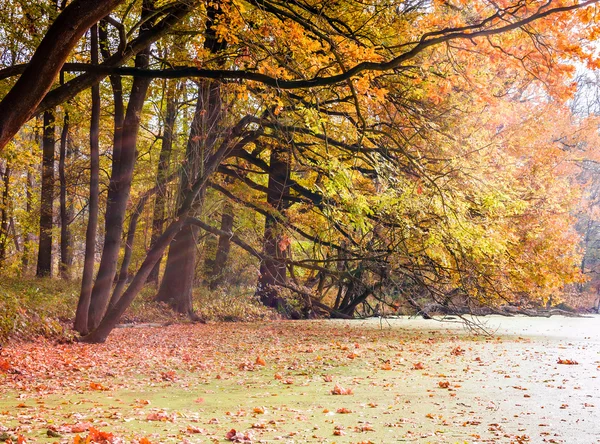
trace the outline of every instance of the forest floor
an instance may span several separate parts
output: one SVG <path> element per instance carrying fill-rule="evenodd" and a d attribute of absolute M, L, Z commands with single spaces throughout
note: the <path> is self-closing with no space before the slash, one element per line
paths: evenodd
<path fill-rule="evenodd" d="M 58 344 L 45 340 L 8 344 L 0 353 L 0 441 L 52 443 L 105 442 L 163 443 L 198 442 L 380 443 L 395 442 L 445 443 L 541 443 L 600 443 L 600 318 L 489 318 L 483 319 L 492 335 L 474 335 L 458 323 L 402 318 L 392 320 L 220 323 L 201 325 L 177 325 L 161 328 L 123 328 L 115 330 L 104 345 Z"/>

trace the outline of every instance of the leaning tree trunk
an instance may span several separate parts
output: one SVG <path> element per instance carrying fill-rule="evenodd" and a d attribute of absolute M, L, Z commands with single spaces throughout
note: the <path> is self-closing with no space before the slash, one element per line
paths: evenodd
<path fill-rule="evenodd" d="M 141 115 L 147 92 L 151 79 L 147 78 L 134 77 L 122 131 L 119 156 L 114 166 L 109 185 L 109 192 L 105 220 L 105 237 L 102 255 L 95 283 L 92 291 L 88 316 L 88 331 L 92 331 L 97 327 L 105 313 L 110 299 L 112 286 L 116 273 L 124 221 L 128 203 L 136 157 L 136 147 Z M 148 68 L 150 49 L 149 47 L 136 56 L 135 67 L 140 68 Z M 142 18 L 148 18 L 150 11 L 147 0 L 144 3 Z M 140 31 L 144 31 L 151 25 L 149 20 L 145 20 Z"/>
<path fill-rule="evenodd" d="M 88 333 L 88 315 L 93 284 L 93 280 L 99 207 L 99 139 L 100 109 L 101 105 L 99 85 L 94 85 L 92 89 L 92 105 L 90 127 L 90 193 L 88 205 L 89 217 L 86 232 L 86 243 L 81 290 L 77 308 L 74 329 L 82 334 Z M 91 31 L 91 38 L 92 64 L 98 63 L 98 41 L 96 24 Z"/>
<path fill-rule="evenodd" d="M 252 143 L 262 134 L 262 127 L 241 137 L 251 119 L 248 115 L 239 121 L 225 136 L 219 148 L 207 157 L 203 174 L 190 186 L 173 222 L 168 226 L 152 248 L 148 252 L 146 257 L 129 286 L 115 304 L 110 306 L 98 327 L 80 340 L 84 342 L 96 343 L 105 341 L 125 311 L 142 288 L 155 264 L 162 255 L 173 239 L 176 233 L 180 231 L 187 221 L 193 204 L 205 190 L 210 176 L 215 172 L 222 161 L 232 152 L 243 149 L 247 144 Z"/>
<path fill-rule="evenodd" d="M 286 284 L 287 277 L 285 260 L 289 246 L 284 237 L 281 226 L 277 222 L 278 218 L 274 215 L 266 215 L 263 245 L 263 251 L 265 258 L 260 265 L 260 274 L 256 291 L 262 303 L 267 306 L 285 312 L 287 303 L 279 294 L 277 286 Z M 281 149 L 272 148 L 270 157 L 269 174 L 267 196 L 267 202 L 273 212 L 284 213 L 289 206 L 289 202 L 286 198 L 289 194 L 290 180 L 290 160 L 289 153 Z"/>
<path fill-rule="evenodd" d="M 44 112 L 44 124 L 42 146 L 43 157 L 42 164 L 42 182 L 40 216 L 40 228 L 38 258 L 36 275 L 39 277 L 50 276 L 52 267 L 52 239 L 53 217 L 54 179 L 55 132 L 55 121 L 54 110 Z"/>
<path fill-rule="evenodd" d="M 177 115 L 177 106 L 175 94 L 176 88 L 172 81 L 167 85 L 166 111 L 163 136 L 157 171 L 157 184 L 164 183 L 167 176 L 170 160 L 174 137 L 175 124 Z M 166 211 L 166 185 L 158 189 L 154 205 L 151 240 L 151 246 L 153 246 L 163 230 Z M 151 272 L 148 281 L 158 285 L 161 257 Z"/>
<path fill-rule="evenodd" d="M 70 210 L 67 201 L 67 186 L 65 170 L 65 166 L 69 149 L 68 147 L 69 141 L 69 113 L 65 111 L 60 143 L 59 164 L 60 200 L 60 223 L 61 227 L 60 254 L 60 263 L 59 268 L 61 278 L 66 280 L 70 279 L 70 275 L 72 263 L 72 255 L 71 234 L 69 229 L 70 217 Z"/>
<path fill-rule="evenodd" d="M 56 18 L 35 51 L 25 70 L 19 79 L 0 103 L 0 152 L 28 119 L 29 120 L 38 105 L 52 86 L 64 63 L 83 35 L 93 24 L 108 14 L 125 0 L 73 0 Z"/>

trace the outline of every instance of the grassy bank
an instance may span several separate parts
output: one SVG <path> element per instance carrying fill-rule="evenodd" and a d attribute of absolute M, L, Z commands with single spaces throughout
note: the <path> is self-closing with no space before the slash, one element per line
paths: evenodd
<path fill-rule="evenodd" d="M 51 339 L 66 340 L 73 336 L 71 329 L 75 314 L 80 288 L 80 281 L 66 281 L 52 278 L 16 277 L 0 276 L 1 283 L 0 290 L 0 344 L 5 343 L 10 339 L 29 340 L 39 337 Z M 222 290 L 210 291 L 201 287 L 195 290 L 194 299 L 195 310 L 204 320 L 232 322 L 273 319 L 275 315 L 272 311 L 262 306 L 256 299 L 252 288 L 236 288 L 227 292 Z M 188 322 L 187 317 L 179 316 L 171 311 L 168 306 L 154 302 L 155 289 L 149 285 L 135 300 L 122 319 L 122 323 L 158 323 L 162 324 Z"/>

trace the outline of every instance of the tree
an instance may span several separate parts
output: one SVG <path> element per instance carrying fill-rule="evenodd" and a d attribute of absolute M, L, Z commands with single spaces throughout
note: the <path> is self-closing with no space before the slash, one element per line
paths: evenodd
<path fill-rule="evenodd" d="M 124 0 L 110 0 L 99 2 L 92 0 L 74 0 L 60 13 L 48 30 L 19 79 L 0 103 L 0 150 L 2 150 L 24 123 L 30 119 L 41 101 L 52 86 L 64 63 L 81 37 L 91 26 L 109 13 Z"/>
<path fill-rule="evenodd" d="M 43 158 L 42 165 L 42 176 L 41 201 L 39 228 L 39 243 L 37 269 L 36 275 L 39 277 L 50 276 L 52 271 L 52 240 L 53 218 L 54 182 L 55 130 L 55 116 L 54 111 L 46 111 L 44 114 L 43 125 L 44 123 L 42 143 Z"/>
<path fill-rule="evenodd" d="M 548 175 L 562 164 L 554 141 L 528 138 L 515 129 L 520 126 L 545 135 L 550 128 L 538 125 L 533 113 L 514 104 L 524 101 L 547 113 L 556 112 L 572 91 L 566 79 L 572 74 L 572 61 L 592 61 L 592 52 L 580 44 L 596 32 L 591 2 L 547 4 L 536 0 L 499 5 L 486 2 L 471 3 L 468 8 L 449 2 L 329 3 L 233 0 L 195 9 L 198 3 L 172 1 L 146 15 L 152 4 L 133 2 L 117 20 L 108 16 L 100 30 L 103 63 L 61 63 L 66 82 L 48 93 L 36 110 L 53 109 L 109 75 L 115 104 L 111 176 L 108 188 L 103 255 L 92 298 L 85 341 L 104 341 L 174 238 L 185 237 L 185 242 L 172 243 L 169 255 L 174 257 L 179 245 L 185 245 L 185 258 L 192 259 L 196 252 L 195 229 L 204 229 L 235 242 L 262 265 L 261 289 L 268 304 L 327 310 L 332 315 L 350 316 L 359 310 L 372 311 L 392 294 L 415 305 L 461 298 L 479 303 L 509 301 L 527 289 L 529 298 L 543 298 L 561 282 L 579 279 L 570 267 L 576 254 L 569 244 L 573 240 L 567 208 L 555 198 L 566 193 L 569 171 Z M 195 120 L 203 120 L 202 129 L 190 138 L 187 183 L 182 183 L 176 207 L 164 212 L 175 215 L 161 236 L 154 235 L 147 254 L 127 289 L 123 278 L 110 296 L 120 254 L 124 220 L 130 218 L 121 276 L 127 276 L 131 258 L 146 248 L 139 236 L 134 250 L 135 227 L 142 218 L 143 199 L 157 186 L 156 164 L 150 165 L 148 158 L 160 159 L 158 146 L 137 137 L 139 130 L 152 136 L 158 117 L 146 103 L 161 96 L 148 87 L 151 79 L 194 78 L 208 99 Z M 196 217 L 200 200 L 209 185 L 223 197 L 252 217 L 240 218 L 260 237 L 244 238 Z M 173 281 L 181 284 L 189 312 L 194 267 L 177 281 L 173 259 L 167 261 L 162 295 Z M 186 134 L 191 118 L 176 119 L 177 133 Z M 532 155 L 522 147 L 533 146 L 549 154 L 548 159 Z M 476 155 L 484 152 L 507 161 L 491 164 Z M 560 130 L 569 136 L 578 123 L 564 121 Z M 534 254 L 534 266 L 547 272 L 543 279 L 525 259 Z M 1 71 L 2 77 L 23 71 L 18 65 Z M 536 224 L 538 219 L 559 230 L 560 236 Z M 217 172 L 235 179 L 233 184 L 214 179 Z M 491 117 L 494 112 L 507 121 L 517 115 L 520 120 L 507 124 Z M 535 192 L 520 189 L 521 179 Z M 120 93 L 130 85 L 133 76 L 131 95 Z M 546 241 L 530 233 L 543 232 Z M 180 114 L 191 113 L 184 103 Z M 516 219 L 523 231 L 511 227 Z M 158 221 L 161 204 L 155 201 Z M 125 113 L 123 97 L 130 99 Z M 551 197 L 542 199 L 542 187 Z M 176 39 L 178 51 L 169 50 Z M 552 185 L 539 185 L 551 177 Z M 215 52 L 209 42 L 221 45 Z M 295 301 L 285 299 L 291 290 Z"/>
<path fill-rule="evenodd" d="M 165 182 L 168 174 L 171 154 L 175 137 L 175 127 L 177 115 L 176 91 L 179 86 L 173 82 L 168 82 L 166 89 L 166 110 L 164 120 L 164 127 L 161 148 L 157 170 L 157 183 L 161 184 Z M 154 205 L 152 228 L 151 246 L 154 244 L 162 232 L 166 216 L 166 186 L 162 186 L 157 192 Z M 150 274 L 148 280 L 158 286 L 160 266 L 160 259 Z"/>
<path fill-rule="evenodd" d="M 64 111 L 63 126 L 60 141 L 59 167 L 60 199 L 60 224 L 61 228 L 60 247 L 60 263 L 59 267 L 61 278 L 70 280 L 71 268 L 73 262 L 72 247 L 72 237 L 70 232 L 69 225 L 73 216 L 72 205 L 67 202 L 68 198 L 67 193 L 66 164 L 67 160 L 71 157 L 71 150 L 69 144 L 69 116 L 68 111 Z"/>
<path fill-rule="evenodd" d="M 105 312 L 110 299 L 111 289 L 116 272 L 126 209 L 128 203 L 136 157 L 136 144 L 142 110 L 151 79 L 135 77 L 133 81 L 126 112 L 123 120 L 120 140 L 116 140 L 116 145 L 113 152 L 114 157 L 110 182 L 105 220 L 105 235 L 102 255 L 99 268 L 91 295 L 88 317 L 88 331 L 92 331 L 97 327 Z M 152 23 L 149 19 L 153 11 L 152 3 L 148 0 L 143 3 L 141 18 L 142 22 L 140 32 L 150 29 Z M 150 47 L 137 54 L 135 63 L 137 67 L 145 67 L 149 64 Z"/>
<path fill-rule="evenodd" d="M 89 138 L 90 146 L 90 177 L 88 211 L 88 219 L 86 231 L 83 271 L 81 288 L 74 325 L 75 330 L 82 334 L 88 331 L 88 315 L 90 306 L 93 283 L 94 266 L 96 257 L 96 241 L 98 221 L 99 203 L 99 136 L 101 101 L 99 86 L 97 85 L 92 87 L 91 93 L 92 97 Z M 95 24 L 91 30 L 91 63 L 98 63 L 99 58 L 98 49 L 98 28 Z M 115 106 L 118 115 L 117 100 Z M 120 118 L 115 115 L 115 121 Z"/>
<path fill-rule="evenodd" d="M 184 200 L 192 184 L 205 173 L 205 162 L 221 136 L 223 115 L 223 100 L 220 82 L 206 80 L 198 83 L 198 95 L 186 151 L 185 166 L 182 171 L 179 192 L 179 203 Z M 188 315 L 193 319 L 198 319 L 193 310 L 192 293 L 196 269 L 197 234 L 199 228 L 188 223 L 175 236 L 170 246 L 163 278 L 155 300 L 169 303 L 177 312 Z M 211 57 L 218 57 L 226 47 L 225 40 L 219 40 L 216 31 L 216 23 L 220 2 L 207 3 L 205 30 L 205 38 L 203 48 Z M 203 205 L 203 193 L 200 193 L 194 207 L 195 212 L 200 213 Z"/>

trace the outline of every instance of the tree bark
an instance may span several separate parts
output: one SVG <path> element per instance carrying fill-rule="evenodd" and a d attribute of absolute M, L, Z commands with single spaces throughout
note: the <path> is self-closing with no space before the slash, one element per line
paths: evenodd
<path fill-rule="evenodd" d="M 146 203 L 151 196 L 157 193 L 164 188 L 174 175 L 162 178 L 162 182 L 158 183 L 155 187 L 147 191 L 142 195 L 130 217 L 129 226 L 126 241 L 124 254 L 118 278 L 110 303 L 111 306 L 116 304 L 120 298 L 129 276 L 129 268 L 131 261 L 137 226 L 137 223 Z"/>
<path fill-rule="evenodd" d="M 29 271 L 30 257 L 30 253 L 36 238 L 29 228 L 30 224 L 29 223 L 25 225 L 27 227 L 27 231 L 25 235 L 22 258 L 22 262 L 23 272 L 26 273 Z M 26 187 L 26 201 L 25 206 L 27 214 L 31 216 L 33 209 L 33 199 L 34 177 L 30 167 L 27 168 Z M 39 115 L 36 119 L 36 124 L 34 132 L 32 136 L 32 142 L 36 144 L 36 145 L 41 143 L 41 139 L 39 129 L 37 124 L 39 120 Z"/>
<path fill-rule="evenodd" d="M 43 159 L 42 160 L 42 181 L 40 215 L 40 227 L 38 257 L 37 268 L 36 274 L 38 277 L 51 276 L 52 266 L 52 239 L 53 217 L 54 179 L 55 134 L 55 118 L 54 111 L 46 111 L 44 114 L 44 124 L 42 144 Z"/>
<path fill-rule="evenodd" d="M 163 17 L 157 24 L 147 31 L 141 32 L 139 36 L 128 43 L 124 50 L 111 56 L 105 60 L 100 66 L 104 66 L 117 67 L 125 64 L 140 52 L 167 34 L 170 29 L 178 23 L 194 9 L 200 3 L 196 0 L 184 1 L 173 2 L 171 6 L 162 11 Z M 61 104 L 74 97 L 81 92 L 102 81 L 108 74 L 90 72 L 81 75 L 50 91 L 38 106 L 36 113 L 52 108 Z"/>
<path fill-rule="evenodd" d="M 186 226 L 177 233 L 170 246 L 164 273 L 155 301 L 168 303 L 175 311 L 195 318 L 192 307 L 192 293 L 195 274 L 197 250 L 196 242 L 197 236 L 197 228 Z M 179 190 L 179 202 L 183 200 L 191 184 L 203 175 L 205 157 L 215 138 L 211 133 L 217 130 L 211 126 L 218 123 L 220 107 L 220 92 L 218 84 L 206 87 L 200 86 L 186 151 L 186 163 L 181 178 Z M 200 210 L 202 203 L 202 199 L 198 199 L 193 206 L 196 212 Z"/>
<path fill-rule="evenodd" d="M 180 217 L 170 224 L 147 254 L 145 259 L 128 288 L 114 305 L 110 306 L 107 312 L 99 324 L 97 328 L 87 335 L 82 337 L 81 341 L 91 343 L 101 343 L 105 341 L 112 330 L 116 325 L 122 315 L 129 306 L 135 297 L 141 290 L 147 280 L 149 274 L 155 264 L 162 255 L 175 235 L 182 227 L 184 223 L 184 217 Z"/>
<path fill-rule="evenodd" d="M 175 124 L 177 115 L 177 106 L 175 94 L 176 86 L 173 82 L 169 82 L 167 88 L 166 107 L 166 111 L 163 136 L 157 171 L 157 184 L 165 183 L 165 178 L 167 177 L 174 137 Z M 151 240 L 151 248 L 163 231 L 166 210 L 166 187 L 163 186 L 158 190 L 154 205 Z M 161 258 L 156 264 L 149 275 L 148 281 L 158 285 Z"/>
<path fill-rule="evenodd" d="M 192 184 L 186 193 L 175 219 L 166 229 L 152 248 L 148 252 L 144 261 L 127 289 L 115 304 L 111 306 L 96 329 L 82 338 L 82 342 L 97 343 L 104 342 L 125 311 L 142 288 L 155 264 L 162 255 L 173 239 L 175 235 L 185 224 L 192 207 L 198 196 L 202 194 L 206 188 L 210 176 L 215 172 L 222 161 L 232 152 L 241 149 L 249 143 L 253 142 L 263 133 L 261 128 L 243 135 L 247 125 L 252 119 L 244 116 L 226 135 L 218 150 L 209 156 L 205 163 L 204 173 Z M 237 138 L 242 138 L 238 142 L 234 143 Z"/>
<path fill-rule="evenodd" d="M 9 205 L 10 179 L 11 169 L 8 160 L 6 162 L 2 176 L 2 181 L 3 185 L 1 206 L 0 211 L 0 269 L 4 264 L 6 257 L 9 233 Z"/>
<path fill-rule="evenodd" d="M 183 197 L 189 193 L 188 187 L 200 177 L 205 176 L 205 163 L 208 159 L 218 137 L 222 116 L 221 110 L 222 106 L 220 83 L 208 80 L 198 82 L 198 98 L 192 124 L 186 152 L 186 168 L 180 184 L 179 199 L 183 202 Z M 197 227 L 187 226 L 178 233 L 170 246 L 164 275 L 157 295 L 156 300 L 167 302 L 178 312 L 189 314 L 195 319 L 192 309 L 192 294 L 197 252 L 196 241 Z M 212 54 L 216 54 L 224 49 L 226 45 L 225 40 L 218 40 L 214 26 L 218 12 L 219 0 L 208 4 L 204 47 Z M 202 198 L 193 205 L 195 211 L 199 211 L 202 205 Z M 191 275 L 182 276 L 181 270 Z"/>
<path fill-rule="evenodd" d="M 131 215 L 129 226 L 127 234 L 124 253 L 120 271 L 118 275 L 118 279 L 111 297 L 110 305 L 114 305 L 120 298 L 128 278 L 128 271 L 132 256 L 138 219 L 149 196 L 144 196 L 140 201 Z"/>
<path fill-rule="evenodd" d="M 61 278 L 66 280 L 70 279 L 72 263 L 72 245 L 71 236 L 69 228 L 71 212 L 67 203 L 67 184 L 65 170 L 65 166 L 68 154 L 69 134 L 69 114 L 65 110 L 60 146 L 59 163 L 60 199 L 60 218 L 61 230 L 60 253 L 60 264 L 59 268 Z"/>
<path fill-rule="evenodd" d="M 0 103 L 0 152 L 25 123 L 30 119 L 36 108 L 49 90 L 67 58 L 83 34 L 95 23 L 108 14 L 125 0 L 73 0 L 58 16 L 46 33 L 25 70 L 19 79 Z"/>
<path fill-rule="evenodd" d="M 223 207 L 221 218 L 221 226 L 220 230 L 225 233 L 231 233 L 231 235 L 219 235 L 217 249 L 210 277 L 209 289 L 213 290 L 217 289 L 223 282 L 225 278 L 225 268 L 229 255 L 231 244 L 231 236 L 233 233 L 234 218 L 233 207 L 230 202 L 226 202 Z"/>
<path fill-rule="evenodd" d="M 256 293 L 264 305 L 277 309 L 285 314 L 289 304 L 279 295 L 278 286 L 286 286 L 287 277 L 285 261 L 289 245 L 283 233 L 277 217 L 267 213 L 265 220 L 265 226 L 263 248 L 265 259 L 261 261 L 260 270 Z M 270 158 L 268 188 L 267 193 L 267 202 L 272 212 L 284 213 L 290 204 L 287 198 L 291 182 L 290 172 L 291 164 L 290 153 L 280 148 L 273 147 Z"/>
<path fill-rule="evenodd" d="M 192 294 L 194 283 L 196 266 L 197 246 L 197 236 L 198 230 L 196 226 L 185 225 L 176 235 L 170 245 L 164 274 L 159 291 L 156 298 L 157 301 L 168 303 L 172 309 L 178 313 L 189 315 L 192 319 L 196 319 L 193 309 L 193 301 Z"/>
<path fill-rule="evenodd" d="M 90 191 L 88 207 L 89 213 L 86 235 L 86 242 L 81 290 L 77 308 L 74 329 L 83 335 L 88 332 L 88 315 L 93 284 L 93 280 L 96 246 L 96 242 L 99 207 L 99 132 L 101 103 L 99 85 L 94 85 L 91 90 L 92 100 L 90 127 Z M 92 63 L 98 63 L 98 28 L 96 24 L 91 30 L 91 41 Z"/>
<path fill-rule="evenodd" d="M 117 267 L 117 262 L 121 245 L 121 239 L 136 157 L 137 138 L 142 110 L 151 79 L 135 77 L 133 82 L 122 130 L 119 158 L 111 175 L 105 220 L 105 237 L 101 261 L 92 292 L 88 316 L 88 331 L 93 331 L 99 324 L 106 311 L 110 298 L 110 294 Z M 139 67 L 147 67 L 149 62 L 150 48 L 148 47 L 137 55 L 135 65 Z M 149 1 L 145 0 L 141 19 L 148 18 L 150 12 Z M 140 32 L 147 30 L 150 25 L 149 20 L 145 20 Z"/>

